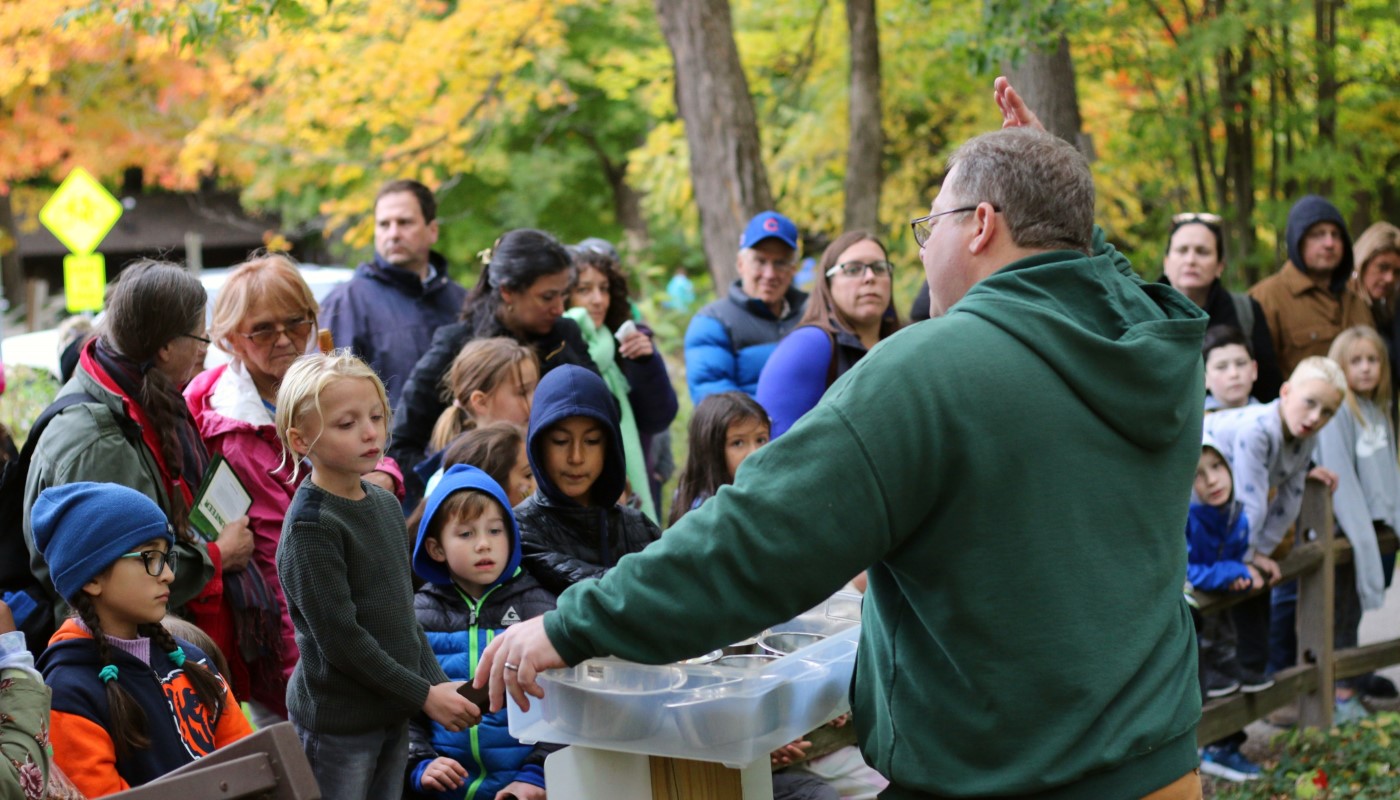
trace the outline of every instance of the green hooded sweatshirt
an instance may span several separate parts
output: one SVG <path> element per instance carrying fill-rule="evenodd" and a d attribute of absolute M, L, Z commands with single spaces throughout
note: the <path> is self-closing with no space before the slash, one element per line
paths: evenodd
<path fill-rule="evenodd" d="M 912 326 L 873 348 L 792 430 L 745 461 L 735 481 L 641 554 L 627 556 L 602 579 L 573 586 L 544 620 L 550 640 L 569 664 L 605 653 L 648 664 L 671 661 L 733 642 L 815 605 L 864 568 L 870 573 L 853 688 L 854 719 L 866 759 L 893 783 L 883 798 L 1021 796 L 1107 800 L 1141 797 L 1196 768 L 1195 731 L 1200 711 L 1193 626 L 1182 593 L 1187 556 L 1182 537 L 1201 437 L 1203 382 L 1199 350 L 1207 318 L 1195 305 L 1166 285 L 1143 283 L 1097 230 L 1094 257 L 1070 251 L 1045 252 L 1017 261 L 977 284 L 943 317 Z"/>

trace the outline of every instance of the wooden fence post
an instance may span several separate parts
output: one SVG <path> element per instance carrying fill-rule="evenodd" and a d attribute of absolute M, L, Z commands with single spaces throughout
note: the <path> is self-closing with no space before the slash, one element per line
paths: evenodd
<path fill-rule="evenodd" d="M 1334 621 L 1335 553 L 1333 549 L 1334 527 L 1330 493 L 1324 484 L 1314 480 L 1308 480 L 1300 514 L 1296 527 L 1298 544 L 1306 541 L 1307 532 L 1311 531 L 1322 550 L 1322 561 L 1317 569 L 1308 571 L 1299 577 L 1296 623 L 1299 664 L 1312 664 L 1317 670 L 1315 689 L 1301 693 L 1299 700 L 1299 721 L 1302 726 L 1324 729 L 1330 728 L 1333 722 L 1335 665 L 1333 661 Z"/>

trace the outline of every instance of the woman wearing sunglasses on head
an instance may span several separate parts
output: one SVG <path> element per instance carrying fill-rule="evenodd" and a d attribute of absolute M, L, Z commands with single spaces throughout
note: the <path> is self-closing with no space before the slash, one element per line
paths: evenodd
<path fill-rule="evenodd" d="M 1175 215 L 1172 220 L 1161 280 L 1181 292 L 1209 315 L 1211 326 L 1228 325 L 1241 331 L 1249 341 L 1259 369 L 1251 395 L 1263 403 L 1276 399 L 1283 380 L 1265 316 L 1258 302 L 1245 293 L 1228 291 L 1219 280 L 1225 267 L 1222 219 L 1214 214 L 1189 212 Z"/>
<path fill-rule="evenodd" d="M 300 481 L 291 482 L 292 464 L 284 462 L 273 423 L 278 386 L 293 362 L 313 348 L 317 335 L 318 304 L 296 265 L 288 257 L 274 254 L 255 257 L 233 269 L 214 305 L 208 336 L 232 357 L 230 363 L 201 373 L 183 393 L 208 453 L 222 456 L 252 497 L 248 518 L 253 537 L 252 569 L 224 578 L 226 602 L 231 608 L 236 648 L 225 649 L 236 696 L 251 700 L 255 721 L 263 725 L 286 718 L 285 698 L 287 681 L 299 655 L 275 563 L 285 513 Z M 402 494 L 402 480 L 392 461 L 383 460 L 366 479 Z"/>
<path fill-rule="evenodd" d="M 815 406 L 829 386 L 855 364 L 875 344 L 897 331 L 901 324 L 893 303 L 892 267 L 883 244 L 866 231 L 851 231 L 840 236 L 825 250 L 817 269 L 810 299 L 799 327 L 783 339 L 761 372 L 756 399 L 768 412 L 772 421 L 772 436 L 776 438 L 792 426 L 802 415 Z"/>

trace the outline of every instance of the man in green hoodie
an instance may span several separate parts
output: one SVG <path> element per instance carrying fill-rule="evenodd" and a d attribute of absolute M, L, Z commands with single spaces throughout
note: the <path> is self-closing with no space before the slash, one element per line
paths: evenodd
<path fill-rule="evenodd" d="M 977 137 L 957 151 L 929 215 L 914 222 L 936 318 L 886 339 L 831 388 L 820 403 L 784 436 L 747 459 L 733 482 L 640 555 L 628 556 L 600 580 L 579 583 L 560 598 L 558 611 L 516 627 L 489 647 L 478 676 L 490 673 L 494 708 L 506 689 L 521 702 L 540 695 L 536 672 L 606 654 L 646 663 L 669 662 L 726 644 L 811 608 L 864 568 L 870 577 L 853 688 L 854 720 L 866 760 L 892 782 L 881 798 L 1018 797 L 1112 800 L 1200 796 L 1194 735 L 1200 709 L 1193 628 L 1180 588 L 1185 574 L 1184 524 L 1201 431 L 1203 311 L 1168 286 L 1143 282 L 1093 226 L 1094 189 L 1086 161 L 1073 147 L 1038 130 L 1013 128 Z"/>

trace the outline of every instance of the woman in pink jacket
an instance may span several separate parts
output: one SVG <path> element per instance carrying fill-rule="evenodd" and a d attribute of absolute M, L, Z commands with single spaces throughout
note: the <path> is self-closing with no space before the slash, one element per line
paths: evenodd
<path fill-rule="evenodd" d="M 295 264 L 283 255 L 265 255 L 235 267 L 215 303 L 208 335 L 233 358 L 229 364 L 202 373 L 190 383 L 184 394 L 208 451 L 225 459 L 253 498 L 248 514 L 254 537 L 253 561 L 262 579 L 234 587 L 233 606 L 253 616 L 265 612 L 267 624 L 238 626 L 238 653 L 226 653 L 235 678 L 246 677 L 247 685 L 235 694 L 252 700 L 255 722 L 272 722 L 271 714 L 286 719 L 285 694 L 287 681 L 299 656 L 276 568 L 275 558 L 286 510 L 300 482 L 290 482 L 291 462 L 285 463 L 273 423 L 277 388 L 291 363 L 310 350 L 316 339 L 318 304 Z M 402 478 L 394 462 L 385 458 L 367 478 L 402 496 Z"/>

